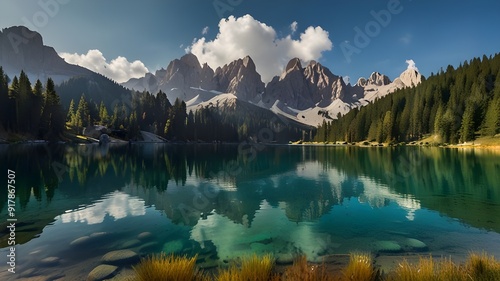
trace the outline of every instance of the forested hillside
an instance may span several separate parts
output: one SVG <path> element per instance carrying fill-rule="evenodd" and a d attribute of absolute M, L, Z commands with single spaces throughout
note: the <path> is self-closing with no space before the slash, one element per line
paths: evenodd
<path fill-rule="evenodd" d="M 108 132 L 117 138 L 135 140 L 141 140 L 140 131 L 148 131 L 171 141 L 238 142 L 249 140 L 255 142 L 287 142 L 292 139 L 300 139 L 306 130 L 310 134 L 309 127 L 281 120 L 273 113 L 250 104 L 236 101 L 228 107 L 219 107 L 212 105 L 200 107 L 195 111 L 187 111 L 185 102 L 179 99 L 175 100 L 173 104 L 169 101 L 166 94 L 160 91 L 155 95 L 148 92 L 122 93 L 123 97 L 112 102 L 112 107 L 108 107 L 109 99 L 100 99 L 107 91 L 98 87 L 93 90 L 91 83 L 86 79 L 75 79 L 56 88 L 50 77 L 44 86 L 38 79 L 33 86 L 24 71 L 12 79 L 5 75 L 0 66 L 0 132 L 8 133 L 6 139 L 13 141 L 38 139 L 56 141 L 60 140 L 69 141 L 74 140 L 74 135 L 84 134 L 85 129 L 97 125 L 105 126 Z M 74 97 L 75 88 L 79 88 L 83 91 L 77 99 L 72 98 L 66 110 L 61 103 L 62 98 Z M 116 95 L 112 90 L 118 88 L 111 84 L 101 83 L 99 85 L 112 85 L 107 90 Z"/>
<path fill-rule="evenodd" d="M 44 87 L 39 79 L 33 87 L 27 75 L 22 70 L 19 77 L 15 76 L 10 83 L 10 78 L 4 74 L 2 67 L 0 65 L 0 131 L 5 131 L 16 134 L 28 136 L 30 138 L 53 140 L 59 139 L 64 130 L 64 111 L 61 105 L 59 96 L 55 90 L 54 82 L 49 78 Z"/>
<path fill-rule="evenodd" d="M 315 141 L 344 141 L 353 142 L 357 141 L 398 142 L 419 140 L 426 136 L 433 134 L 437 135 L 441 143 L 460 143 L 474 140 L 481 136 L 493 136 L 500 133 L 500 55 L 496 53 L 494 57 L 475 58 L 464 62 L 456 69 L 451 65 L 447 67 L 446 71 L 440 70 L 438 74 L 433 74 L 425 81 L 415 88 L 407 88 L 399 90 L 366 106 L 359 109 L 354 109 L 339 119 L 324 123 L 319 127 L 315 137 Z"/>

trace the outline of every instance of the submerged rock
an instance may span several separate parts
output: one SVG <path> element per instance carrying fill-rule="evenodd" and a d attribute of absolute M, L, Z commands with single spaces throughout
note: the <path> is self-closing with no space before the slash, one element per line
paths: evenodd
<path fill-rule="evenodd" d="M 132 239 L 134 240 L 130 240 L 125 242 L 121 245 L 122 250 L 123 249 L 133 248 L 139 246 L 141 243 L 141 241 L 137 239 Z"/>
<path fill-rule="evenodd" d="M 87 281 L 100 281 L 111 278 L 115 275 L 118 269 L 118 267 L 117 266 L 107 265 L 99 265 L 90 272 L 87 278 Z"/>
<path fill-rule="evenodd" d="M 182 240 L 180 239 L 172 241 L 171 241 L 164 244 L 163 247 L 162 251 L 168 254 L 173 253 L 181 252 L 184 248 L 184 244 Z"/>
<path fill-rule="evenodd" d="M 70 243 L 71 246 L 80 246 L 89 242 L 90 240 L 90 236 L 85 236 L 78 238 L 74 240 L 71 242 Z"/>
<path fill-rule="evenodd" d="M 98 238 L 108 235 L 108 233 L 106 232 L 94 232 L 96 233 L 92 233 L 90 236 L 90 238 Z"/>
<path fill-rule="evenodd" d="M 153 241 L 142 245 L 138 248 L 138 251 L 141 253 L 146 253 L 155 252 L 159 251 L 160 244 L 157 242 Z"/>
<path fill-rule="evenodd" d="M 139 257 L 137 253 L 133 251 L 129 250 L 116 250 L 118 251 L 113 251 L 109 252 L 102 257 L 101 261 L 106 264 L 117 265 L 123 265 L 134 264 L 138 262 L 139 261 Z"/>
<path fill-rule="evenodd" d="M 55 266 L 59 264 L 60 262 L 60 258 L 56 257 L 49 257 L 45 258 L 40 261 L 41 265 L 49 267 Z"/>
<path fill-rule="evenodd" d="M 153 236 L 151 232 L 144 232 L 140 233 L 137 237 L 137 239 L 142 240 L 148 240 L 152 238 L 153 238 Z"/>
<path fill-rule="evenodd" d="M 392 253 L 401 252 L 402 250 L 402 248 L 397 242 L 393 241 L 377 241 L 374 245 L 374 250 L 378 252 Z"/>
<path fill-rule="evenodd" d="M 408 238 L 404 240 L 404 244 L 405 248 L 408 248 L 408 250 L 419 251 L 424 251 L 428 250 L 428 246 L 423 242 L 419 240 L 412 238 Z"/>

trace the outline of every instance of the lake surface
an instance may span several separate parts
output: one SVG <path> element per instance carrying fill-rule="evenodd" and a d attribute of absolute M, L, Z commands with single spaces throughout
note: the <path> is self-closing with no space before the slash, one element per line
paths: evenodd
<path fill-rule="evenodd" d="M 0 264 L 1 280 L 14 280 L 19 277 L 42 276 L 84 279 L 91 270 L 100 264 L 101 256 L 113 250 L 130 249 L 142 256 L 162 252 L 200 256 L 199 266 L 208 268 L 251 253 L 273 253 L 279 262 L 287 263 L 296 254 L 304 254 L 312 261 L 321 261 L 324 256 L 359 251 L 373 253 L 375 257 L 415 254 L 450 256 L 461 262 L 470 251 L 486 251 L 500 259 L 500 155 L 489 152 L 417 147 L 387 148 L 280 146 L 193 145 L 142 144 L 104 147 L 94 146 L 0 145 L 0 171 L 16 171 L 16 274 L 7 273 L 6 262 Z M 9 252 L 7 246 L 7 189 L 2 186 L 0 203 L 2 230 L 0 244 L 0 260 L 4 261 Z"/>

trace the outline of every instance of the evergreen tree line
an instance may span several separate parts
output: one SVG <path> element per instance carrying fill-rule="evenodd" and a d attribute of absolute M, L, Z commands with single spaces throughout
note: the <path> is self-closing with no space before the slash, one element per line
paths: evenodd
<path fill-rule="evenodd" d="M 82 134 L 85 128 L 89 126 L 98 125 L 105 126 L 115 131 L 119 137 L 134 139 L 139 139 L 141 130 L 148 131 L 169 139 L 184 139 L 183 135 L 186 127 L 186 106 L 184 102 L 177 99 L 172 106 L 165 93 L 160 91 L 156 96 L 152 95 L 148 92 L 136 93 L 133 97 L 131 102 L 114 103 L 112 111 L 109 111 L 104 101 L 96 102 L 92 98 L 87 99 L 85 94 L 82 94 L 78 102 L 71 100 L 69 106 L 66 119 L 70 128 L 77 134 Z"/>
<path fill-rule="evenodd" d="M 27 75 L 22 70 L 18 78 L 16 75 L 12 80 L 5 74 L 2 67 L 0 65 L 0 123 L 4 130 L 10 133 L 29 136 L 33 138 L 52 140 L 56 140 L 60 139 L 65 129 L 64 120 L 64 111 L 61 104 L 59 96 L 56 92 L 53 80 L 49 78 L 44 87 L 39 79 L 33 87 Z"/>
<path fill-rule="evenodd" d="M 161 91 L 154 95 L 147 92 L 134 92 L 131 101 L 115 102 L 110 109 L 104 100 L 98 101 L 87 97 L 91 93 L 83 92 L 78 101 L 71 99 L 67 111 L 62 107 L 59 95 L 56 93 L 54 83 L 50 77 L 44 87 L 38 79 L 33 87 L 27 75 L 22 71 L 19 77 L 9 78 L 0 67 L 0 123 L 6 132 L 14 133 L 34 139 L 61 140 L 66 129 L 71 130 L 75 134 L 82 134 L 86 128 L 95 125 L 105 126 L 112 130 L 118 137 L 128 139 L 140 139 L 140 130 L 151 132 L 172 141 L 238 142 L 250 139 L 260 142 L 269 142 L 273 141 L 284 142 L 299 139 L 304 135 L 304 130 L 311 130 L 296 124 L 287 124 L 279 119 L 271 112 L 258 108 L 247 108 L 237 103 L 230 108 L 221 108 L 211 105 L 187 112 L 185 102 L 177 98 L 172 105 L 165 93 Z"/>
<path fill-rule="evenodd" d="M 494 57 L 475 58 L 462 64 L 456 69 L 450 64 L 444 72 L 442 68 L 437 75 L 432 74 L 429 78 L 416 87 L 401 89 L 361 108 L 354 109 L 338 119 L 323 123 L 318 129 L 315 137 L 315 141 L 345 141 L 352 142 L 364 140 L 382 142 L 398 142 L 418 140 L 429 134 L 436 134 L 443 143 L 455 143 L 472 141 L 481 136 L 494 136 L 500 132 L 500 55 L 496 53 Z"/>
<path fill-rule="evenodd" d="M 297 128 L 292 128 L 280 122 L 276 122 L 274 114 L 267 112 L 255 111 L 259 108 L 246 110 L 235 105 L 235 107 L 230 109 L 225 109 L 210 105 L 198 108 L 196 111 L 187 111 L 185 102 L 177 98 L 172 106 L 165 93 L 161 91 L 154 96 L 148 92 L 136 93 L 133 98 L 132 105 L 137 124 L 140 129 L 154 133 L 163 137 L 169 140 L 180 141 L 193 141 L 212 142 L 216 141 L 229 142 L 237 142 L 246 140 L 252 137 L 258 141 L 266 141 L 271 139 L 259 139 L 259 130 L 266 128 L 274 128 L 276 132 L 280 131 L 280 135 L 293 136 L 298 139 L 301 134 L 301 130 Z M 272 142 L 278 140 L 278 135 L 274 134 L 273 136 L 261 136 L 261 138 L 272 138 Z"/>

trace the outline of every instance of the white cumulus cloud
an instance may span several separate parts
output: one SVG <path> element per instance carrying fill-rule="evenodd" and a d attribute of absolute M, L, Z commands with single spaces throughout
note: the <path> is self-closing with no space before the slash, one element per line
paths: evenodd
<path fill-rule="evenodd" d="M 95 49 L 87 51 L 87 54 L 67 53 L 61 53 L 59 54 L 66 62 L 84 67 L 101 74 L 120 83 L 128 81 L 131 78 L 137 78 L 142 77 L 149 71 L 141 61 L 137 60 L 130 62 L 124 57 L 120 56 L 108 62 L 101 51 Z"/>
<path fill-rule="evenodd" d="M 204 35 L 208 33 L 209 29 L 208 25 L 207 27 L 206 25 L 202 30 L 202 35 Z"/>
<path fill-rule="evenodd" d="M 275 75 L 279 75 L 288 61 L 293 58 L 297 57 L 304 62 L 312 60 L 319 60 L 322 56 L 323 52 L 331 50 L 333 45 L 329 37 L 329 33 L 321 27 L 308 27 L 300 36 L 298 40 L 292 39 L 290 35 L 283 38 L 278 38 L 277 33 L 274 28 L 263 23 L 255 19 L 250 15 L 246 15 L 238 18 L 232 16 L 219 22 L 219 31 L 215 39 L 210 41 L 203 37 L 203 38 L 193 41 L 192 45 L 185 50 L 197 56 L 201 63 L 208 63 L 213 69 L 248 55 L 254 60 L 258 71 L 262 76 L 263 82 L 269 82 Z"/>
<path fill-rule="evenodd" d="M 294 21 L 290 26 L 290 28 L 292 32 L 292 34 L 296 32 L 297 31 L 298 25 L 297 21 Z"/>
<path fill-rule="evenodd" d="M 418 72 L 418 68 L 417 68 L 415 63 L 411 58 L 410 60 L 406 60 L 406 62 L 408 65 L 407 69 L 410 70 L 414 70 Z"/>

